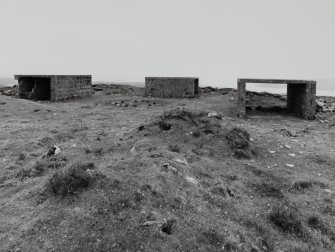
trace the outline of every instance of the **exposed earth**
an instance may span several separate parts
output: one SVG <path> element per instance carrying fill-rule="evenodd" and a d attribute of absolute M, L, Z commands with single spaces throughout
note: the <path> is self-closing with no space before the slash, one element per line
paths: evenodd
<path fill-rule="evenodd" d="M 236 90 L 203 88 L 200 96 L 193 99 L 162 99 L 143 97 L 144 90 L 138 87 L 111 85 L 94 85 L 95 93 L 92 97 L 56 103 L 32 101 L 14 98 L 15 89 L 5 89 L 0 97 L 0 251 L 335 251 L 335 113 L 330 109 L 335 98 L 319 97 L 317 120 L 308 121 L 276 112 L 284 112 L 277 107 L 285 106 L 285 96 L 252 93 L 248 93 L 250 110 L 247 119 L 234 118 Z"/>

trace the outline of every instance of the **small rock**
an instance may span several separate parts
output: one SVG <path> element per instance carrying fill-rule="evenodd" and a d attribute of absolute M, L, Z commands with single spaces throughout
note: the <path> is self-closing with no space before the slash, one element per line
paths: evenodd
<path fill-rule="evenodd" d="M 217 117 L 218 115 L 218 113 L 216 112 L 210 112 L 209 114 L 208 112 L 208 117 Z"/>
<path fill-rule="evenodd" d="M 188 160 L 182 159 L 175 159 L 176 162 L 181 164 L 188 165 L 190 164 L 186 161 Z"/>
<path fill-rule="evenodd" d="M 288 155 L 293 157 L 297 156 L 293 153 L 292 154 L 288 154 Z"/>
<path fill-rule="evenodd" d="M 291 149 L 291 146 L 287 145 L 283 145 L 286 147 L 284 148 Z"/>
<path fill-rule="evenodd" d="M 317 106 L 322 107 L 326 106 L 325 105 L 324 101 L 322 100 L 316 100 L 316 102 Z"/>
<path fill-rule="evenodd" d="M 182 172 L 176 168 L 172 166 L 168 163 L 165 163 L 163 166 L 166 170 L 176 174 L 180 176 L 182 176 Z"/>
<path fill-rule="evenodd" d="M 269 150 L 268 149 L 269 153 L 273 154 L 277 152 L 275 151 Z"/>
<path fill-rule="evenodd" d="M 54 146 L 47 152 L 47 156 L 54 156 L 59 154 L 61 150 L 60 149 L 58 146 Z"/>
<path fill-rule="evenodd" d="M 160 214 L 156 211 L 151 211 L 146 217 L 147 220 L 150 221 L 158 221 L 160 218 Z"/>
<path fill-rule="evenodd" d="M 199 182 L 194 178 L 187 176 L 186 175 L 185 180 L 189 183 L 194 185 L 198 185 Z"/>
<path fill-rule="evenodd" d="M 285 164 L 286 167 L 290 168 L 294 168 L 295 166 L 292 164 Z"/>

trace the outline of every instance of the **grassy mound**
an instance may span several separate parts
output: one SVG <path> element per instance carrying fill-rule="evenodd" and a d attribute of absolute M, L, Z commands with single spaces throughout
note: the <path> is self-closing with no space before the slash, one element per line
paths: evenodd
<path fill-rule="evenodd" d="M 47 191 L 55 195 L 65 196 L 67 195 L 76 193 L 80 189 L 89 187 L 93 183 L 97 177 L 97 173 L 94 170 L 95 168 L 93 163 L 76 163 L 63 170 L 58 171 L 51 176 L 46 186 Z"/>
<path fill-rule="evenodd" d="M 250 141 L 250 135 L 246 130 L 235 127 L 231 128 L 231 125 L 220 117 L 211 117 L 207 112 L 201 111 L 193 111 L 185 109 L 174 109 L 165 112 L 156 118 L 153 123 L 145 126 L 142 126 L 137 130 L 146 136 L 157 136 L 161 138 L 169 144 L 169 149 L 173 152 L 180 153 L 181 149 L 189 150 L 191 149 L 193 153 L 199 156 L 204 156 L 214 158 L 222 159 L 231 155 L 231 151 L 234 157 L 240 159 L 249 159 L 253 157 L 255 153 L 252 145 Z"/>

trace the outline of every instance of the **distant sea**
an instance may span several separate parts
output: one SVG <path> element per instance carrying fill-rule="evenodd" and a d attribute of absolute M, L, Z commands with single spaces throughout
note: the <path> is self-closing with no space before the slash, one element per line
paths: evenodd
<path fill-rule="evenodd" d="M 269 85 L 265 87 L 261 85 L 247 85 L 247 90 L 251 91 L 260 92 L 266 92 L 276 94 L 285 94 L 287 93 L 287 89 L 286 85 L 280 85 L 276 84 L 275 86 L 273 85 Z M 319 89 L 317 88 L 316 96 L 331 96 L 335 97 L 335 90 Z"/>

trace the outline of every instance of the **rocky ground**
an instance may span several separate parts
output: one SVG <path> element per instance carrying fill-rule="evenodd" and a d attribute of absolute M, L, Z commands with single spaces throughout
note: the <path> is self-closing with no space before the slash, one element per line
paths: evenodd
<path fill-rule="evenodd" d="M 335 99 L 324 97 L 318 98 L 318 114 L 316 120 L 306 121 L 264 108 L 281 107 L 285 102 L 285 97 L 266 94 L 248 93 L 250 110 L 247 119 L 234 118 L 235 98 L 236 92 L 232 89 L 203 88 L 200 97 L 192 99 L 160 99 L 143 97 L 143 89 L 131 86 L 105 85 L 95 85 L 94 97 L 58 103 L 38 102 L 14 98 L 15 89 L 6 89 L 0 97 L 0 251 L 335 251 L 335 140 L 334 113 L 330 109 Z M 55 145 L 61 150 L 59 154 L 48 152 Z"/>

